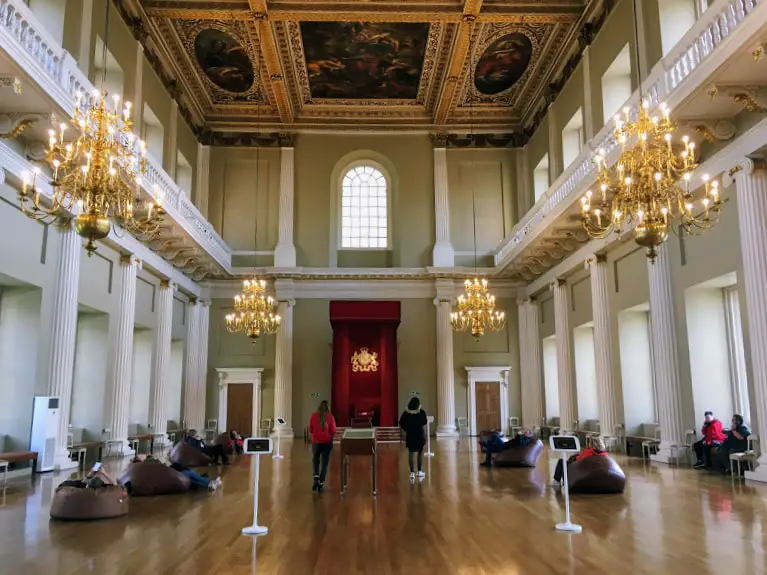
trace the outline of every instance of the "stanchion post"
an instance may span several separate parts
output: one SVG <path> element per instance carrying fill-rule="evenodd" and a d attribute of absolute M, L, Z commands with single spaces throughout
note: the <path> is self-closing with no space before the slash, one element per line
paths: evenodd
<path fill-rule="evenodd" d="M 427 416 L 427 420 L 426 439 L 427 442 L 426 447 L 426 451 L 423 456 L 429 457 L 433 457 L 434 455 L 430 448 L 430 423 L 434 420 L 434 416 Z"/>
<path fill-rule="evenodd" d="M 268 527 L 258 525 L 259 480 L 260 470 L 260 454 L 267 454 L 272 452 L 272 442 L 270 438 L 249 438 L 245 440 L 245 446 L 244 453 L 255 456 L 254 483 L 253 506 L 253 524 L 242 529 L 241 531 L 243 535 L 264 535 L 268 533 Z"/>
<path fill-rule="evenodd" d="M 276 433 L 276 447 L 275 452 L 273 456 L 273 460 L 279 460 L 284 459 L 280 452 L 281 429 L 286 423 L 285 419 L 281 417 L 277 417 L 275 420 L 276 424 L 275 435 Z"/>
<path fill-rule="evenodd" d="M 556 530 L 575 533 L 580 533 L 583 528 L 579 525 L 571 523 L 570 510 L 569 490 L 567 470 L 567 453 L 579 453 L 580 447 L 578 438 L 574 436 L 550 436 L 550 448 L 561 453 L 561 458 L 563 469 L 563 485 L 565 501 L 565 509 L 566 513 L 565 522 L 556 525 Z"/>

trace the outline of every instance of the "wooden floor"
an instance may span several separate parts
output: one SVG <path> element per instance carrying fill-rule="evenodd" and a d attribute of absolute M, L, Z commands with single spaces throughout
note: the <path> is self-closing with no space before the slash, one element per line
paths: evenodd
<path fill-rule="evenodd" d="M 49 522 L 49 506 L 53 489 L 65 477 L 41 476 L 31 488 L 22 478 L 11 481 L 0 502 L 0 573 L 67 575 L 94 573 L 102 575 L 315 574 L 457 574 L 525 575 L 619 573 L 624 575 L 671 573 L 751 575 L 765 573 L 767 536 L 767 486 L 732 484 L 729 479 L 692 470 L 643 465 L 640 460 L 617 457 L 630 478 L 626 494 L 614 496 L 574 496 L 572 506 L 573 520 L 583 526 L 583 534 L 571 535 L 556 532 L 553 525 L 564 517 L 564 503 L 558 491 L 547 486 L 550 464 L 545 454 L 536 470 L 489 470 L 478 467 L 479 457 L 472 442 L 434 444 L 435 457 L 426 461 L 427 479 L 413 486 L 408 482 L 405 452 L 393 444 L 381 447 L 378 498 L 371 497 L 368 469 L 363 459 L 357 459 L 351 473 L 349 493 L 339 495 L 338 448 L 334 452 L 328 491 L 320 496 L 312 493 L 309 449 L 300 440 L 283 447 L 286 457 L 278 463 L 264 457 L 261 468 L 260 523 L 269 527 L 269 534 L 255 540 L 241 535 L 240 528 L 252 522 L 252 462 L 245 458 L 224 469 L 220 492 L 133 499 L 127 518 L 88 523 Z"/>

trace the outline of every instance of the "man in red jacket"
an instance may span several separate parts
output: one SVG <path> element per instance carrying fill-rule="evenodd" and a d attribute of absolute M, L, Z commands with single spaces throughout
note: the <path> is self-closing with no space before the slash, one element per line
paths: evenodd
<path fill-rule="evenodd" d="M 713 416 L 712 411 L 706 411 L 704 415 L 704 423 L 701 430 L 702 439 L 693 445 L 697 457 L 697 461 L 694 467 L 699 469 L 711 466 L 711 453 L 712 447 L 721 445 L 725 438 L 721 422 Z"/>

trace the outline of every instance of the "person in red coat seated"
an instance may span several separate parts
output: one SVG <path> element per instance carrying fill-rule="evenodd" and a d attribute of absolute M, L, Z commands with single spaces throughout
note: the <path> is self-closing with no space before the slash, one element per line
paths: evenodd
<path fill-rule="evenodd" d="M 722 423 L 714 417 L 712 411 L 706 411 L 704 415 L 704 423 L 701 430 L 702 439 L 693 444 L 697 459 L 694 468 L 706 468 L 711 467 L 711 455 L 712 447 L 721 445 L 726 438 L 723 429 Z"/>
<path fill-rule="evenodd" d="M 312 444 L 313 482 L 313 491 L 323 492 L 330 455 L 333 447 L 333 441 L 336 431 L 336 423 L 333 416 L 330 412 L 328 402 L 324 400 L 319 403 L 318 410 L 311 415 L 308 429 Z"/>
<path fill-rule="evenodd" d="M 568 461 L 568 465 L 574 461 L 578 461 L 590 457 L 598 456 L 607 457 L 608 455 L 603 441 L 601 437 L 597 436 L 592 438 L 591 443 L 591 447 L 587 447 Z M 559 458 L 554 475 L 554 481 L 557 483 L 561 483 L 564 477 L 563 460 Z"/>

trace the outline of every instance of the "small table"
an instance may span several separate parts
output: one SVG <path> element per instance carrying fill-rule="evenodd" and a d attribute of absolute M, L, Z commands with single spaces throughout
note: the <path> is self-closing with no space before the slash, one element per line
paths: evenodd
<path fill-rule="evenodd" d="M 7 476 L 7 464 L 11 463 L 28 461 L 32 462 L 32 471 L 31 475 L 33 483 L 37 472 L 38 460 L 38 452 L 26 451 L 13 451 L 9 452 L 0 453 L 0 459 L 5 465 L 5 472 Z"/>
<path fill-rule="evenodd" d="M 71 445 L 68 449 L 78 451 L 83 450 L 83 449 L 87 451 L 88 449 L 97 448 L 98 452 L 97 461 L 102 461 L 103 456 L 104 442 L 102 441 L 89 441 L 85 442 L 82 442 Z"/>
<path fill-rule="evenodd" d="M 348 458 L 351 456 L 370 456 L 372 460 L 371 468 L 372 472 L 372 492 L 375 497 L 377 494 L 377 454 L 375 433 L 375 429 L 351 429 L 347 428 L 344 432 L 341 439 L 341 494 L 345 493 L 348 481 L 348 469 L 349 463 Z"/>
<path fill-rule="evenodd" d="M 139 434 L 128 438 L 129 443 L 136 454 L 139 454 L 140 446 L 142 441 L 147 441 L 147 454 L 151 454 L 153 452 L 154 442 L 154 434 Z"/>

